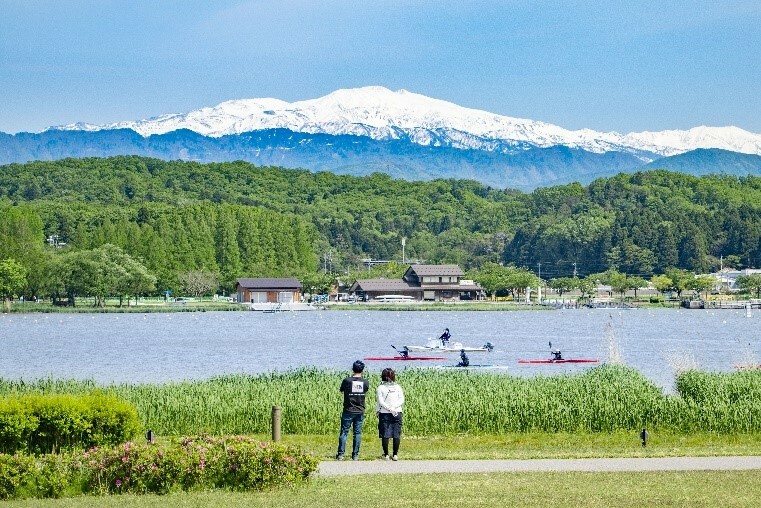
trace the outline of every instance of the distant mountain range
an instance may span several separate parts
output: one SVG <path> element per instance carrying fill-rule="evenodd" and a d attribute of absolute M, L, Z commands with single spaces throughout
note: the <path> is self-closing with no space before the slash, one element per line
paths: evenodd
<path fill-rule="evenodd" d="M 464 107 L 402 90 L 394 92 L 379 86 L 337 91 L 318 99 L 289 103 L 275 99 L 235 100 L 183 114 L 164 115 L 145 120 L 96 125 L 82 123 L 53 127 L 39 133 L 0 134 L 0 163 L 128 154 L 204 162 L 244 160 L 260 165 L 274 165 L 357 175 L 381 172 L 403 179 L 471 178 L 492 186 L 525 189 L 578 181 L 586 184 L 595 178 L 638 169 L 662 168 L 696 174 L 714 173 L 761 174 L 761 136 L 735 127 L 698 127 L 685 131 L 646 132 L 625 134 L 596 132 L 588 129 L 572 131 L 547 123 L 508 117 Z"/>

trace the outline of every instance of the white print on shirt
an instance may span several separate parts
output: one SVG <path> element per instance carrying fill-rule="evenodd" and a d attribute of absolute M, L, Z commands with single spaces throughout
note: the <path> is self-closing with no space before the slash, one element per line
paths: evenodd
<path fill-rule="evenodd" d="M 351 392 L 354 393 L 363 393 L 364 391 L 364 382 L 362 381 L 353 381 L 352 384 L 352 388 Z"/>

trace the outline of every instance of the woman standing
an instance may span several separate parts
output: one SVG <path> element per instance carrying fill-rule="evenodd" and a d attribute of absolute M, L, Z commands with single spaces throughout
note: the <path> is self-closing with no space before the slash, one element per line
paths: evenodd
<path fill-rule="evenodd" d="M 404 396 L 402 388 L 396 382 L 395 370 L 386 367 L 381 374 L 381 383 L 377 389 L 377 405 L 379 436 L 382 441 L 383 454 L 382 459 L 389 460 L 389 453 L 388 449 L 389 439 L 393 439 L 393 453 L 390 460 L 397 461 L 401 435 L 402 421 L 402 407 L 404 403 Z"/>

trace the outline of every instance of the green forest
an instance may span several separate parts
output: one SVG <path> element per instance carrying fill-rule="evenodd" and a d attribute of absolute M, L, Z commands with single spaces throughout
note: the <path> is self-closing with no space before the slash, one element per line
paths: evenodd
<path fill-rule="evenodd" d="M 192 273 L 211 273 L 222 291 L 231 291 L 236 277 L 291 276 L 310 278 L 322 272 L 349 278 L 363 268 L 363 258 L 402 261 L 402 239 L 405 239 L 404 259 L 430 263 L 455 263 L 470 271 L 500 265 L 524 268 L 547 280 L 615 270 L 647 279 L 675 268 L 702 274 L 722 267 L 761 267 L 761 177 L 716 175 L 699 177 L 658 170 L 599 179 L 586 186 L 575 184 L 537 189 L 531 193 L 491 188 L 470 180 L 403 181 L 378 173 L 364 178 L 254 165 L 244 162 L 204 164 L 129 156 L 61 160 L 0 166 L 0 261 L 18 268 L 25 275 L 24 296 L 106 293 L 93 280 L 98 278 L 98 259 L 122 260 L 112 273 L 119 274 L 119 297 L 181 289 Z M 136 276 L 138 264 L 145 272 Z"/>

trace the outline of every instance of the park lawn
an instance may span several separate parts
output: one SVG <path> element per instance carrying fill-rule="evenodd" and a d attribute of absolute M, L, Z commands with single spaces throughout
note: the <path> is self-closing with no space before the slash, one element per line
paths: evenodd
<path fill-rule="evenodd" d="M 503 435 L 471 436 L 412 436 L 403 434 L 400 455 L 404 460 L 481 459 L 591 458 L 622 457 L 707 456 L 761 455 L 761 433 L 727 435 L 708 433 L 673 434 L 650 431 L 647 446 L 642 447 L 638 432 L 621 432 L 610 433 L 518 433 Z M 283 435 L 283 443 L 296 445 L 313 453 L 322 460 L 332 459 L 336 454 L 337 435 Z M 361 460 L 376 460 L 382 451 L 376 429 L 365 426 L 360 456 Z M 257 439 L 268 441 L 270 436 L 258 435 Z M 351 444 L 351 435 L 347 444 Z"/>
<path fill-rule="evenodd" d="M 119 507 L 140 508 L 217 506 L 222 507 L 278 507 L 301 506 L 335 508 L 358 505 L 363 508 L 416 507 L 495 507 L 516 506 L 546 508 L 550 507 L 641 507 L 645 506 L 736 507 L 756 507 L 761 499 L 761 470 L 748 471 L 717 471 L 600 473 L 578 472 L 397 475 L 379 475 L 315 478 L 302 487 L 261 493 L 208 492 L 137 496 L 131 495 L 102 497 L 86 496 L 56 500 L 28 500 L 0 503 L 4 506 L 23 508 L 60 508 Z"/>

